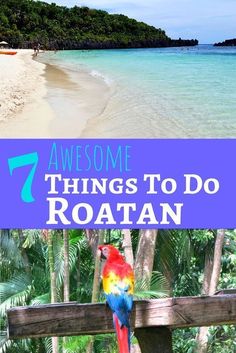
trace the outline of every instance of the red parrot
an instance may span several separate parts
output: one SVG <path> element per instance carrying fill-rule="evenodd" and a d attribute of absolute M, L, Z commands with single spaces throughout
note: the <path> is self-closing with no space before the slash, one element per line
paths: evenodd
<path fill-rule="evenodd" d="M 119 351 L 119 353 L 130 353 L 130 326 L 129 319 L 133 304 L 134 282 L 134 273 L 132 267 L 127 263 L 126 263 L 124 258 L 116 248 L 110 245 L 100 245 L 99 249 L 101 253 L 101 258 L 106 260 L 102 273 L 103 287 L 107 302 L 113 313 L 113 321 L 117 336 Z"/>

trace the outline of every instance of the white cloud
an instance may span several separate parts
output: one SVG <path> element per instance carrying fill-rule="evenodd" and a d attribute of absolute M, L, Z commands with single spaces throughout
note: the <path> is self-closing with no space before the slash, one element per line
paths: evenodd
<path fill-rule="evenodd" d="M 201 42 L 207 43 L 224 39 L 230 37 L 236 37 L 236 0 L 145 0 L 117 0 L 113 1 L 109 0 L 54 0 L 54 2 L 68 6 L 81 5 L 97 8 L 104 9 L 112 13 L 122 13 L 136 19 L 162 28 L 170 35 L 177 38 L 179 37 L 186 38 L 188 37 L 199 38 Z"/>

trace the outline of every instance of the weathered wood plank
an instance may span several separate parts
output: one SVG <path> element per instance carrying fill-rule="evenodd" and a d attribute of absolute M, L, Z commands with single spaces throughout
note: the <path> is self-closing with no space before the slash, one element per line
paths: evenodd
<path fill-rule="evenodd" d="M 229 295 L 236 294 L 236 289 L 221 289 L 223 290 L 219 290 L 214 294 L 217 295 Z"/>
<path fill-rule="evenodd" d="M 18 307 L 8 310 L 8 330 L 10 338 L 58 336 L 67 336 L 74 335 L 95 334 L 113 332 L 112 316 L 110 310 L 103 304 L 89 304 L 64 303 L 60 304 L 53 304 L 25 307 Z M 159 327 L 179 328 L 183 327 L 204 326 L 236 323 L 236 294 L 230 295 L 220 295 L 208 297 L 192 297 L 172 298 L 153 300 L 145 300 L 135 302 L 131 320 L 132 328 Z"/>

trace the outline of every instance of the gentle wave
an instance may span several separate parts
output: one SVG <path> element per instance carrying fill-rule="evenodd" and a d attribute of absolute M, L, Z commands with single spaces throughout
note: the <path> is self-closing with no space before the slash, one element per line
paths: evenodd
<path fill-rule="evenodd" d="M 112 85 L 114 81 L 111 78 L 107 77 L 98 71 L 94 70 L 92 70 L 91 72 L 90 70 L 90 75 L 96 78 L 100 78 L 109 86 L 111 86 Z"/>
<path fill-rule="evenodd" d="M 84 136 L 91 136 L 90 131 L 94 129 L 92 136 L 121 137 L 228 137 L 236 137 L 236 48 L 231 48 L 214 47 L 210 45 L 201 45 L 196 47 L 172 48 L 112 50 L 78 51 L 62 51 L 51 57 L 54 63 L 71 70 L 74 74 L 78 72 L 86 72 L 92 77 L 102 80 L 105 84 L 116 88 L 110 98 L 102 114 L 94 118 Z"/>

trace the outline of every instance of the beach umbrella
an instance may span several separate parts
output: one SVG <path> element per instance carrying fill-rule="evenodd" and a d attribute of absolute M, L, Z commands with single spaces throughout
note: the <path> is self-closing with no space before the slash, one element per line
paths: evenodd
<path fill-rule="evenodd" d="M 5 41 L 1 41 L 0 44 L 1 45 L 7 45 L 9 44 Z"/>

